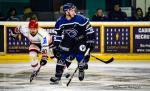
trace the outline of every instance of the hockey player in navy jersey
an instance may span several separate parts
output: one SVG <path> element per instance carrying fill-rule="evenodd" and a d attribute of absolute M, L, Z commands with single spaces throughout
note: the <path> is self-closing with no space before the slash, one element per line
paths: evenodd
<path fill-rule="evenodd" d="M 63 73 L 64 69 L 67 64 L 66 60 L 69 56 L 74 57 L 75 57 L 78 63 L 79 72 L 78 76 L 80 81 L 81 81 L 84 79 L 84 75 L 85 65 L 87 66 L 87 62 L 89 61 L 90 54 L 91 50 L 94 48 L 95 40 L 95 34 L 92 27 L 91 26 L 88 19 L 81 15 L 76 14 L 76 8 L 74 4 L 70 3 L 65 3 L 63 7 L 64 12 L 64 16 L 60 17 L 57 21 L 55 25 L 56 30 L 57 32 L 57 36 L 62 36 L 62 39 L 59 45 L 58 44 L 58 49 L 60 56 L 60 57 L 56 65 L 56 70 L 55 77 L 52 77 L 50 80 L 50 81 L 55 82 L 57 82 L 61 80 L 61 77 Z M 91 49 L 90 50 L 88 54 L 89 54 L 88 56 L 83 55 L 87 52 L 87 49 Z"/>

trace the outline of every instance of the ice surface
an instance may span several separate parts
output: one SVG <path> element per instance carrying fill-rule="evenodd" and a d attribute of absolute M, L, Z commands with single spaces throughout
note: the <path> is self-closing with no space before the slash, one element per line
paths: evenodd
<path fill-rule="evenodd" d="M 40 72 L 37 78 L 30 84 L 29 79 L 31 72 L 31 68 L 29 63 L 23 64 L 24 63 L 18 64 L 0 64 L 0 91 L 150 91 L 150 64 L 149 62 L 143 63 L 142 62 L 136 63 L 131 62 L 129 63 L 122 62 L 118 63 L 105 64 L 98 62 L 89 62 L 89 69 L 85 71 L 85 78 L 83 81 L 79 81 L 78 78 L 78 72 L 76 73 L 69 86 L 70 87 L 65 87 L 60 84 L 56 85 L 57 84 L 50 84 L 50 80 L 49 82 L 50 77 L 54 76 L 55 70 L 55 63 L 51 62 L 46 65 L 47 66 L 42 67 Z M 75 62 L 70 66 L 70 67 L 68 71 L 71 75 L 73 73 L 76 67 L 77 66 Z M 68 78 L 62 77 L 62 81 L 64 85 L 68 82 Z"/>

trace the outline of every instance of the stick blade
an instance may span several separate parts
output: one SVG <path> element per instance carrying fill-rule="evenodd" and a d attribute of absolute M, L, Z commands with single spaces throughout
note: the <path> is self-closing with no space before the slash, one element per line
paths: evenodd
<path fill-rule="evenodd" d="M 113 56 L 112 58 L 105 62 L 106 64 L 110 63 L 114 61 L 114 60 Z"/>

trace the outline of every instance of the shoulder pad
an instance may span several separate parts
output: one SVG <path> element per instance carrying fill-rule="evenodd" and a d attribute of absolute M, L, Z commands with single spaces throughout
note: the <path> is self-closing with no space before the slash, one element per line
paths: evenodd
<path fill-rule="evenodd" d="M 79 24 L 83 25 L 87 24 L 88 21 L 89 23 L 89 19 L 82 15 L 78 14 L 77 14 L 76 18 Z"/>

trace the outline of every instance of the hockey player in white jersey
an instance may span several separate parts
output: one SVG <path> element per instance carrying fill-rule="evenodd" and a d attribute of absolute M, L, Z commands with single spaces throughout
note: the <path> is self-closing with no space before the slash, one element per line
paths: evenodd
<path fill-rule="evenodd" d="M 48 57 L 49 55 L 50 57 L 55 59 L 54 56 L 51 51 L 53 50 L 49 47 L 51 47 L 53 42 L 52 41 L 52 37 L 47 31 L 43 29 L 38 26 L 38 22 L 35 20 L 30 20 L 29 24 L 27 25 L 21 25 L 17 27 L 12 35 L 13 37 L 17 38 L 18 34 L 20 33 L 22 34 L 29 39 L 30 43 L 29 50 L 29 54 L 31 62 L 31 66 L 33 69 L 32 76 L 31 74 L 30 82 L 32 81 L 35 76 L 36 76 L 39 71 L 40 67 L 45 65 L 47 63 Z M 42 57 L 40 62 L 39 64 L 38 57 L 38 53 L 41 53 L 42 55 Z"/>

